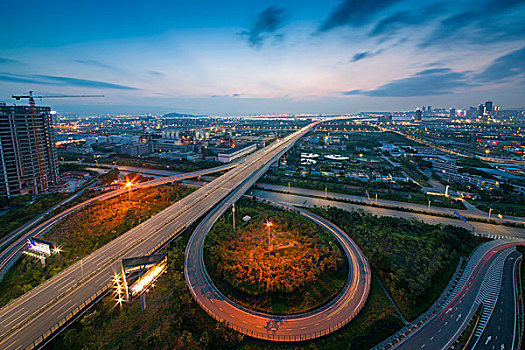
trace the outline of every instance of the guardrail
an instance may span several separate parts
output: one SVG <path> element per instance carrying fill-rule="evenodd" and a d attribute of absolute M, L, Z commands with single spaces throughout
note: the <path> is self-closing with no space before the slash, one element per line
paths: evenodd
<path fill-rule="evenodd" d="M 276 334 L 270 331 L 265 333 L 251 330 L 231 323 L 217 316 L 202 303 L 200 301 L 196 296 L 193 290 L 190 289 L 196 301 L 205 311 L 217 321 L 222 323 L 223 322 L 229 327 L 240 333 L 259 339 L 284 342 L 293 342 L 311 340 L 331 333 L 341 328 L 350 322 L 362 309 L 366 303 L 361 303 L 355 311 L 347 318 L 334 326 L 322 331 L 308 333 L 300 335 L 282 335 Z M 367 288 L 364 300 L 368 299 L 369 290 Z"/>
<path fill-rule="evenodd" d="M 444 291 L 428 310 L 407 326 L 403 327 L 402 329 L 373 348 L 374 350 L 385 349 L 391 349 L 398 345 L 403 340 L 411 334 L 432 317 L 439 311 L 444 301 L 453 291 L 460 278 L 460 274 L 464 271 L 464 263 L 468 260 L 464 257 L 461 257 L 455 272 Z"/>
<path fill-rule="evenodd" d="M 90 304 L 99 297 L 99 296 L 107 291 L 107 289 L 111 287 L 112 283 L 110 282 L 104 286 L 96 293 L 89 298 L 59 321 L 51 327 L 42 335 L 31 344 L 27 349 L 34 349 L 38 347 L 46 339 L 61 327 L 81 312 L 84 308 Z"/>

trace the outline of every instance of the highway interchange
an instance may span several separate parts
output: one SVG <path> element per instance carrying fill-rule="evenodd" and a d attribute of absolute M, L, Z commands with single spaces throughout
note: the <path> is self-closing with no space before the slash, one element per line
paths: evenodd
<path fill-rule="evenodd" d="M 224 296 L 213 283 L 206 270 L 204 263 L 204 243 L 206 235 L 214 224 L 231 205 L 235 198 L 227 198 L 215 209 L 206 216 L 196 229 L 187 245 L 185 257 L 185 277 L 191 293 L 204 310 L 217 320 L 242 333 L 256 338 L 277 341 L 295 341 L 312 339 L 332 332 L 342 327 L 352 320 L 363 307 L 367 299 L 370 288 L 371 278 L 371 272 L 367 259 L 354 241 L 342 230 L 327 220 L 304 210 L 281 204 L 275 204 L 288 210 L 293 210 L 315 222 L 326 229 L 339 241 L 349 263 L 349 274 L 346 284 L 336 298 L 326 305 L 306 313 L 289 316 L 279 316 L 266 314 L 247 309 Z M 236 192 L 241 196 L 252 184 Z"/>
<path fill-rule="evenodd" d="M 309 131 L 310 125 L 249 157 L 234 168 L 216 179 L 83 259 L 83 266 L 78 262 L 31 291 L 0 309 L 0 348 L 13 349 L 24 348 L 43 344 L 42 335 L 49 335 L 57 322 L 73 315 L 87 302 L 110 285 L 112 276 L 120 269 L 120 259 L 152 253 L 208 212 L 206 217 L 200 224 L 188 245 L 185 275 L 193 295 L 202 306 L 217 319 L 226 320 L 229 325 L 246 334 L 262 326 L 261 338 L 270 339 L 266 334 L 272 334 L 280 340 L 291 340 L 306 339 L 309 334 L 314 334 L 347 323 L 365 300 L 353 297 L 345 302 L 338 296 L 328 307 L 336 305 L 338 324 L 321 313 L 317 322 L 310 323 L 305 326 L 299 323 L 287 327 L 278 319 L 245 310 L 223 299 L 206 279 L 207 274 L 201 262 L 199 242 L 203 243 L 208 229 L 240 196 L 248 190 L 267 169 L 274 162 L 293 145 L 296 140 Z M 511 247 L 500 249 L 485 260 L 468 260 L 478 277 L 474 280 L 468 279 L 466 283 L 470 283 L 468 290 L 473 293 L 463 295 L 461 303 L 467 305 L 475 291 L 481 289 L 489 268 L 497 260 L 502 277 L 501 283 L 508 283 L 506 277 L 514 265 L 506 262 L 512 257 L 517 260 L 517 255 Z M 220 300 L 221 306 L 228 305 L 235 307 L 234 312 L 242 312 L 244 317 L 253 317 L 247 327 L 243 321 L 241 326 L 233 316 L 225 317 L 218 307 L 214 310 L 209 309 L 206 300 Z M 420 347 L 435 348 L 429 342 L 425 338 L 425 329 L 433 328 L 418 327 L 418 332 L 397 345 L 402 348 L 413 348 L 410 342 L 419 342 Z M 480 335 L 480 345 L 489 332 L 496 333 L 497 322 L 488 317 L 484 331 Z M 368 274 L 361 283 L 355 284 L 355 273 L 346 285 L 362 286 L 354 295 L 363 295 L 369 282 Z M 512 234 L 501 233 L 506 236 L 525 237 L 521 229 L 509 228 Z M 291 203 L 301 205 L 318 199 L 296 196 L 301 199 Z M 494 307 L 496 316 L 502 300 L 511 300 L 511 295 L 497 300 Z M 350 269 L 354 272 L 366 270 L 365 264 Z M 178 180 L 162 178 L 154 180 L 164 183 Z M 458 318 L 458 313 L 454 309 L 445 316 L 452 317 L 451 312 Z M 486 343 L 497 344 L 495 336 Z M 443 330 L 443 340 L 451 332 Z M 515 288 L 515 280 L 513 288 L 503 288 L 507 293 Z M 457 322 L 466 317 L 467 313 L 462 313 Z M 322 224 L 329 226 L 334 224 L 320 220 Z M 479 261 L 486 261 L 483 266 L 478 266 Z M 24 242 L 26 238 L 20 238 L 17 242 Z M 339 206 L 347 203 L 333 202 Z M 279 338 L 280 333 L 288 338 Z M 192 173 L 185 176 L 199 176 Z M 359 255 L 359 248 L 355 245 L 356 251 Z M 442 222 L 445 218 L 435 218 Z M 496 226 L 488 225 L 489 230 Z M 367 261 L 363 258 L 355 261 Z M 349 307 L 342 311 L 341 307 Z M 243 332 L 240 327 L 248 330 Z"/>
<path fill-rule="evenodd" d="M 24 348 L 43 341 L 42 335 L 47 335 L 57 322 L 77 312 L 79 307 L 89 300 L 101 290 L 107 288 L 113 275 L 120 270 L 119 265 L 122 258 L 145 255 L 153 252 L 201 217 L 229 194 L 238 186 L 254 180 L 253 173 L 261 175 L 269 166 L 280 158 L 301 137 L 316 124 L 312 124 L 257 152 L 233 169 L 169 207 L 160 213 L 127 232 L 82 260 L 83 264 L 77 263 L 0 309 L 0 348 Z"/>

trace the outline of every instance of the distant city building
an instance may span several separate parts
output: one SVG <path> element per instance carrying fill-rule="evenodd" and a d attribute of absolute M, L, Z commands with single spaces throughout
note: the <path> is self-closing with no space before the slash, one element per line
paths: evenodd
<path fill-rule="evenodd" d="M 422 111 L 418 109 L 417 111 L 416 109 L 415 116 L 415 121 L 421 121 L 422 119 Z"/>
<path fill-rule="evenodd" d="M 478 109 L 476 107 L 472 107 L 472 105 L 469 109 L 468 117 L 472 118 L 476 118 L 476 117 L 478 113 Z"/>
<path fill-rule="evenodd" d="M 51 111 L 50 107 L 36 107 L 33 115 L 30 106 L 9 106 L 1 105 L 0 113 L 0 196 L 9 198 L 14 196 L 28 194 L 36 194 L 47 191 L 50 187 L 58 184 L 59 180 L 57 156 Z"/>
<path fill-rule="evenodd" d="M 390 114 L 388 115 L 379 115 L 378 118 L 378 122 L 380 122 L 391 123 L 392 121 L 392 115 Z"/>
<path fill-rule="evenodd" d="M 427 112 L 430 112 L 428 113 L 432 112 L 432 109 L 430 105 L 427 107 Z"/>
<path fill-rule="evenodd" d="M 456 165 L 455 166 L 455 161 L 451 160 L 443 161 L 443 159 L 432 160 L 432 166 L 437 175 L 441 177 L 445 181 L 453 183 L 458 183 L 464 185 L 472 185 L 487 191 L 499 188 L 500 182 L 496 180 L 490 179 L 477 175 L 470 174 L 465 172 L 460 172 L 461 167 Z"/>
<path fill-rule="evenodd" d="M 482 104 L 481 103 L 478 107 L 478 117 L 483 117 L 485 113 L 485 106 Z"/>
<path fill-rule="evenodd" d="M 451 108 L 449 112 L 449 117 L 454 118 L 456 117 L 456 110 L 455 108 Z"/>
<path fill-rule="evenodd" d="M 487 114 L 491 114 L 493 111 L 493 102 L 491 101 L 486 101 L 485 104 L 485 113 Z"/>
<path fill-rule="evenodd" d="M 256 150 L 257 148 L 256 144 L 249 144 L 243 147 L 230 148 L 226 150 L 218 152 L 217 159 L 220 162 L 225 163 L 229 163 L 234 160 L 239 158 L 252 152 Z"/>
<path fill-rule="evenodd" d="M 138 143 L 127 145 L 119 145 L 115 146 L 115 152 L 119 154 L 123 154 L 132 157 L 142 156 L 151 154 L 154 150 L 154 146 L 152 142 L 145 143 Z"/>

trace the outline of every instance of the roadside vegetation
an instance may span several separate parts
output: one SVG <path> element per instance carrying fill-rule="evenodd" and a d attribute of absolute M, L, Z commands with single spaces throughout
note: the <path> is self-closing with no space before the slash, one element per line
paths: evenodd
<path fill-rule="evenodd" d="M 391 217 L 380 217 L 361 211 L 348 211 L 331 207 L 327 209 L 314 208 L 312 211 L 335 223 L 346 232 L 357 242 L 369 260 L 372 267 L 376 271 L 401 311 L 407 319 L 412 320 L 427 309 L 436 300 L 448 283 L 450 278 L 454 272 L 461 256 L 469 256 L 471 251 L 486 239 L 472 236 L 468 230 L 453 226 L 430 225 L 416 220 L 409 220 Z"/>
<path fill-rule="evenodd" d="M 271 314 L 290 314 L 304 312 L 327 302 L 335 296 L 345 284 L 348 271 L 346 262 L 335 238 L 329 233 L 308 219 L 294 213 L 250 199 L 241 199 L 236 207 L 237 229 L 233 233 L 231 212 L 223 216 L 214 226 L 206 238 L 205 245 L 205 261 L 209 274 L 226 296 L 247 307 Z M 268 235 L 269 231 L 271 236 L 271 250 L 268 254 Z M 253 218 L 243 225 L 242 218 L 247 216 Z M 265 225 L 268 221 L 273 225 L 269 228 Z"/>
<path fill-rule="evenodd" d="M 39 195 L 33 202 L 30 195 L 21 196 L 10 199 L 3 199 L 0 203 L 0 208 L 7 211 L 6 213 L 0 216 L 0 239 L 36 217 L 72 195 L 67 193 L 50 193 L 52 194 Z"/>
<path fill-rule="evenodd" d="M 0 283 L 0 307 L 40 284 L 74 263 L 112 240 L 190 193 L 192 189 L 176 184 L 137 190 L 131 193 L 131 203 L 127 193 L 104 201 L 98 201 L 72 214 L 59 223 L 43 237 L 62 249 L 62 253 L 52 256 L 46 260 L 46 266 L 42 267 L 40 261 L 30 257 L 24 256 L 19 261 L 6 275 Z"/>
<path fill-rule="evenodd" d="M 136 300 L 129 304 L 124 304 L 120 308 L 115 301 L 115 297 L 113 293 L 105 297 L 84 315 L 61 334 L 47 347 L 51 349 L 204 349 L 231 349 L 244 340 L 244 336 L 230 329 L 208 316 L 194 300 L 187 288 L 183 272 L 185 246 L 194 228 L 192 227 L 166 249 L 169 257 L 169 266 L 165 274 L 155 283 L 155 287 L 150 290 L 147 295 L 147 307 L 146 311 L 141 311 L 140 300 Z"/>
<path fill-rule="evenodd" d="M 136 348 L 159 349 L 208 349 L 212 350 L 231 349 L 343 349 L 369 349 L 401 328 L 403 324 L 378 283 L 376 278 L 372 276 L 371 290 L 366 305 L 356 318 L 340 330 L 320 339 L 299 344 L 287 344 L 259 341 L 242 335 L 215 321 L 195 302 L 186 285 L 183 272 L 185 248 L 194 226 L 167 247 L 169 266 L 166 273 L 161 276 L 147 295 L 147 309 L 141 312 L 139 299 L 120 307 L 116 305 L 114 294 L 106 296 L 83 316 L 61 334 L 49 345 L 49 349 L 125 349 Z"/>

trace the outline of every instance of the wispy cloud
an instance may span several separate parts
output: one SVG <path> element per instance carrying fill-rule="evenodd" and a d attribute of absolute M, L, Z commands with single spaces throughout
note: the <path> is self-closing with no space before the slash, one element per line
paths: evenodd
<path fill-rule="evenodd" d="M 467 7 L 460 11 L 441 20 L 439 24 L 419 46 L 426 47 L 439 44 L 448 44 L 452 42 L 476 44 L 487 44 L 493 42 L 520 40 L 525 38 L 525 23 L 522 16 L 512 16 L 512 10 L 521 6 L 525 5 L 525 0 L 491 0 L 483 1 L 473 2 L 470 8 Z"/>
<path fill-rule="evenodd" d="M 357 62 L 366 58 L 371 58 L 379 54 L 384 51 L 381 49 L 374 52 L 368 51 L 361 52 L 354 54 L 354 55 L 350 60 L 350 62 Z"/>
<path fill-rule="evenodd" d="M 494 60 L 492 63 L 476 76 L 476 79 L 483 82 L 500 82 L 505 80 L 521 78 L 525 77 L 525 46 L 523 48 L 513 51 Z"/>
<path fill-rule="evenodd" d="M 34 84 L 53 85 L 63 85 L 105 89 L 128 90 L 138 90 L 137 88 L 128 86 L 101 81 L 84 79 L 68 77 L 48 75 L 37 75 L 39 74 L 32 75 L 10 74 L 11 73 L 0 72 L 0 80 L 9 82 Z"/>
<path fill-rule="evenodd" d="M 216 95 L 212 95 L 209 97 L 214 98 L 220 98 L 235 97 L 239 97 L 243 95 L 244 94 L 238 93 L 234 93 L 232 94 Z"/>
<path fill-rule="evenodd" d="M 150 75 L 157 76 L 157 77 L 160 76 L 164 76 L 165 74 L 161 72 L 153 70 L 149 70 L 148 72 Z"/>
<path fill-rule="evenodd" d="M 120 71 L 121 69 L 117 67 L 101 62 L 96 60 L 88 59 L 87 60 L 81 59 L 74 59 L 74 62 L 84 65 L 93 66 L 91 67 L 101 68 L 114 71 Z"/>
<path fill-rule="evenodd" d="M 410 77 L 392 81 L 377 88 L 372 90 L 354 90 L 342 92 L 343 95 L 362 95 L 374 97 L 406 97 L 427 96 L 449 94 L 455 92 L 460 89 L 475 85 L 469 81 L 468 76 L 466 72 L 455 72 L 448 68 L 436 68 L 434 69 L 428 69 L 417 73 Z"/>
<path fill-rule="evenodd" d="M 21 64 L 22 64 L 22 62 L 17 60 L 3 57 L 0 57 L 0 64 L 8 65 Z"/>
<path fill-rule="evenodd" d="M 366 1 L 360 0 L 343 0 L 321 24 L 318 29 L 318 32 L 325 32 L 341 26 L 361 26 L 370 23 L 378 13 L 386 9 L 400 0 L 370 0 Z"/>
<path fill-rule="evenodd" d="M 256 18 L 250 28 L 240 33 L 241 37 L 245 37 L 250 45 L 255 48 L 261 48 L 265 40 L 269 38 L 282 39 L 283 35 L 276 32 L 283 27 L 289 15 L 287 10 L 283 8 L 275 6 L 271 6 L 260 13 Z"/>

